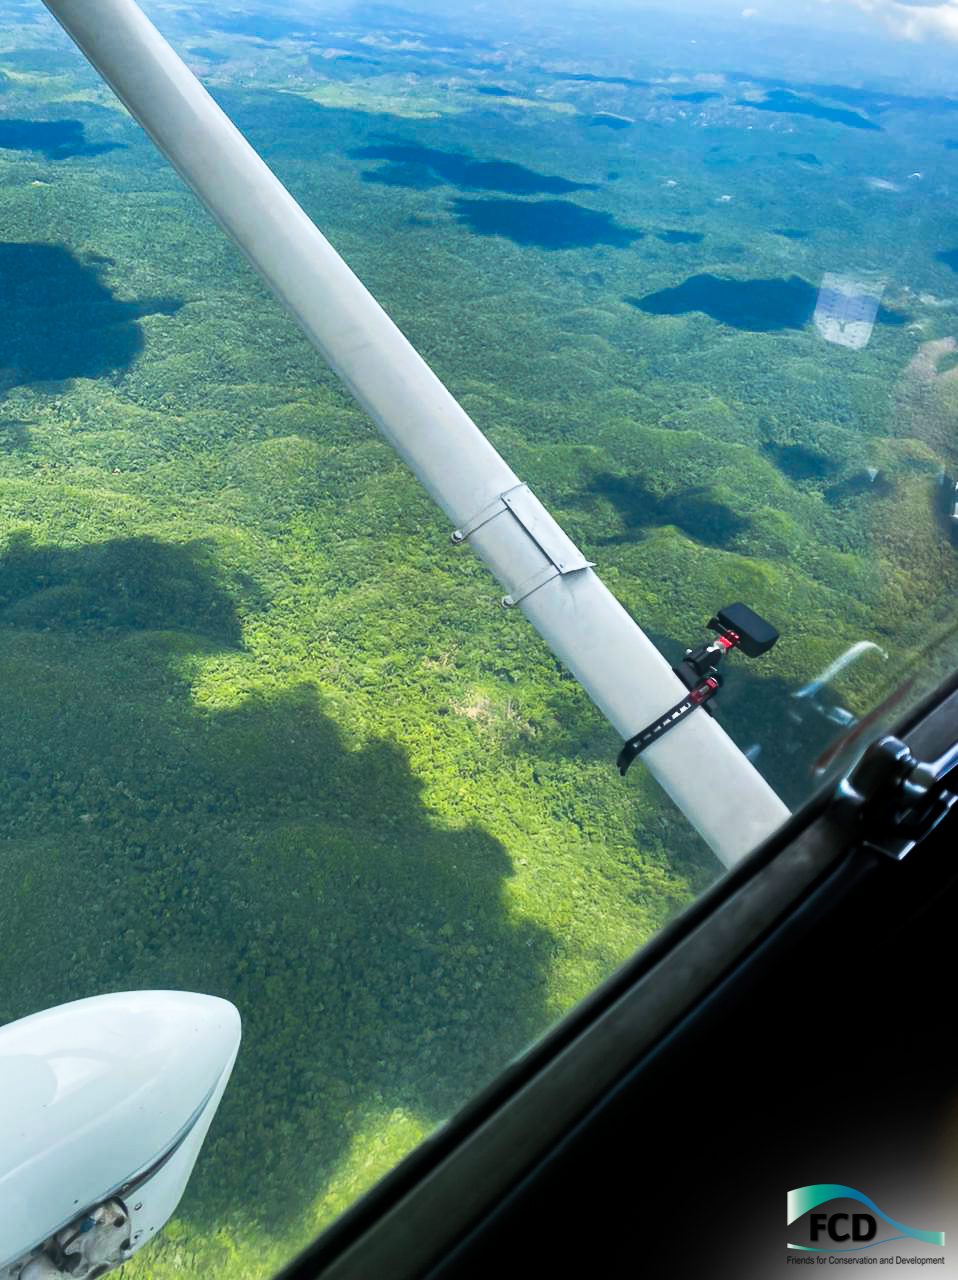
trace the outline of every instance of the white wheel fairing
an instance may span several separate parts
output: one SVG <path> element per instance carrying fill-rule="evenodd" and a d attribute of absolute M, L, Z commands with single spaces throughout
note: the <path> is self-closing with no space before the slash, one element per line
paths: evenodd
<path fill-rule="evenodd" d="M 0 1029 L 0 1268 L 7 1266 L 81 1213 L 149 1168 L 179 1140 L 175 1154 L 136 1192 L 133 1219 L 133 1249 L 144 1243 L 172 1213 L 181 1196 L 232 1069 L 240 1041 L 240 1015 L 230 1002 L 206 995 L 168 991 L 142 991 L 97 996 L 37 1013 Z"/>

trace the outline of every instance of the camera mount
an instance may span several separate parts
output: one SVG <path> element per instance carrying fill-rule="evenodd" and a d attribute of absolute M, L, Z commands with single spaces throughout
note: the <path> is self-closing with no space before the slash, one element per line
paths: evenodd
<path fill-rule="evenodd" d="M 636 758 L 700 706 L 711 715 L 713 710 L 708 704 L 721 687 L 720 662 L 733 648 L 740 648 L 747 657 L 757 658 L 772 648 L 780 635 L 776 629 L 744 604 L 736 603 L 718 611 L 706 625 L 717 634 L 715 639 L 694 649 L 686 650 L 685 657 L 673 670 L 688 690 L 686 696 L 625 743 L 617 759 L 618 770 L 623 777 Z"/>

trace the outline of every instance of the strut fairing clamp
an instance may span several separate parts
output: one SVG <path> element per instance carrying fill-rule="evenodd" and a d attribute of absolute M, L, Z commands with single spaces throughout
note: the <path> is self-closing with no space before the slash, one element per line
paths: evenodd
<path fill-rule="evenodd" d="M 777 641 L 779 634 L 776 629 L 744 604 L 735 603 L 722 610 L 709 620 L 708 627 L 717 633 L 715 640 L 694 650 L 687 650 L 684 659 L 673 670 L 689 691 L 687 695 L 625 743 L 617 759 L 618 771 L 624 776 L 631 764 L 641 753 L 689 716 L 696 708 L 701 707 L 710 714 L 715 714 L 708 704 L 723 684 L 718 668 L 721 661 L 730 650 L 737 647 L 748 657 L 756 658 L 768 651 Z"/>

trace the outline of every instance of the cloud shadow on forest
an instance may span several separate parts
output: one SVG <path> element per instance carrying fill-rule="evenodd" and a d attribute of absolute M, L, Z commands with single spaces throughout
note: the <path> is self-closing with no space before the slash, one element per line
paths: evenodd
<path fill-rule="evenodd" d="M 157 298 L 134 301 L 120 301 L 100 278 L 104 260 L 91 255 L 83 262 L 64 247 L 55 244 L 0 242 L 0 290 L 5 302 L 0 327 L 0 394 L 14 386 L 40 382 L 61 382 L 78 377 L 97 378 L 128 368 L 143 348 L 143 334 L 136 320 L 151 314 L 174 315 L 183 303 L 179 299 Z"/>
<path fill-rule="evenodd" d="M 86 140 L 84 123 L 79 120 L 35 121 L 20 119 L 2 119 L 0 123 L 0 149 L 41 152 L 48 160 L 55 161 L 76 157 L 89 157 L 102 155 L 111 151 L 126 148 L 126 143 L 110 142 L 93 143 Z"/>
<path fill-rule="evenodd" d="M 418 165 L 417 164 L 387 164 L 376 170 L 366 170 L 361 173 L 362 180 L 371 184 L 415 190 L 428 190 L 444 185 L 442 180 L 427 168 Z"/>
<path fill-rule="evenodd" d="M 244 1037 L 235 1071 L 180 1214 L 210 1235 L 241 1209 L 266 1239 L 303 1225 L 361 1132 L 396 1110 L 427 1124 L 445 1121 L 553 1021 L 548 984 L 556 939 L 545 927 L 521 917 L 503 896 L 513 865 L 503 845 L 475 822 L 448 828 L 434 818 L 402 747 L 382 738 L 349 744 L 308 681 L 267 696 L 235 692 L 227 707 L 196 703 L 190 654 L 209 661 L 235 640 L 238 624 L 209 557 L 139 539 L 65 550 L 20 539 L 0 559 L 7 598 L 0 625 L 11 636 L 24 676 L 0 688 L 0 813 L 5 820 L 5 885 L 0 912 L 4 935 L 34 937 L 30 963 L 0 990 L 0 1021 L 116 986 L 201 990 L 234 1000 L 244 1020 Z M 52 583 L 77 587 L 119 629 L 87 630 L 81 647 L 31 613 Z M 156 602 L 138 599 L 130 614 L 107 599 L 129 577 L 159 588 Z M 62 877 L 71 882 L 70 965 L 62 963 Z M 37 839 L 52 831 L 51 857 L 37 858 Z M 172 587 L 179 574 L 187 584 L 179 602 Z M 170 624 L 194 633 L 171 641 Z M 29 861 L 30 876 L 18 872 L 20 854 Z"/>
<path fill-rule="evenodd" d="M 469 200 L 457 198 L 451 204 L 457 220 L 475 234 L 485 236 L 502 236 L 521 246 L 556 250 L 607 245 L 617 248 L 625 248 L 644 236 L 644 231 L 617 223 L 611 214 L 590 209 L 565 201 L 533 201 L 502 199 Z"/>
<path fill-rule="evenodd" d="M 641 298 L 627 297 L 626 302 L 647 314 L 673 316 L 702 312 L 718 322 L 743 330 L 764 332 L 803 327 L 812 319 L 817 299 L 817 290 L 802 278 L 737 280 L 701 273 L 686 280 L 681 285 L 651 293 Z"/>
<path fill-rule="evenodd" d="M 6 50 L 0 53 L 0 65 L 52 74 L 68 71 L 74 71 L 83 66 L 82 57 L 76 49 L 71 46 L 64 48 L 57 48 L 36 46 L 32 48 Z M 22 7 L 24 11 L 29 13 L 31 22 L 35 20 L 31 4 L 25 3 Z M 8 12 L 11 6 L 8 0 L 4 7 Z"/>
<path fill-rule="evenodd" d="M 462 190 L 505 192 L 512 195 L 565 194 L 579 190 L 596 190 L 596 184 L 575 182 L 561 177 L 542 174 L 514 162 L 494 160 L 486 161 L 477 160 L 464 153 L 452 152 L 411 144 L 386 143 L 361 147 L 349 152 L 352 158 L 388 162 L 388 185 L 405 185 L 417 188 L 442 184 L 455 186 Z M 380 171 L 370 170 L 362 174 L 364 181 L 383 181 Z"/>
<path fill-rule="evenodd" d="M 293 19 L 261 13 L 219 13 L 215 12 L 203 14 L 203 23 L 208 29 L 232 35 L 247 37 L 271 43 L 285 39 L 301 41 L 317 37 L 316 29 Z"/>
<path fill-rule="evenodd" d="M 784 89 L 774 89 L 767 92 L 763 100 L 738 99 L 734 105 L 763 111 L 801 115 L 866 131 L 882 131 L 882 127 L 858 112 L 829 106 Z"/>
<path fill-rule="evenodd" d="M 646 314 L 675 316 L 701 312 L 719 323 L 749 332 L 772 332 L 789 328 L 802 329 L 812 320 L 819 294 L 817 288 L 801 277 L 740 280 L 700 273 L 687 279 L 680 285 L 655 292 L 640 298 L 626 296 L 624 301 Z M 876 322 L 888 325 L 903 325 L 908 318 L 903 313 L 879 306 Z"/>
<path fill-rule="evenodd" d="M 187 51 L 188 57 L 200 58 L 215 65 L 220 65 L 230 60 L 230 55 L 224 52 L 218 51 L 205 46 L 194 46 Z"/>
<path fill-rule="evenodd" d="M 665 243 L 670 244 L 700 244 L 704 239 L 704 233 L 692 232 L 681 230 L 666 230 L 661 232 L 656 233 L 656 238 Z"/>
<path fill-rule="evenodd" d="M 838 506 L 865 497 L 873 499 L 888 497 L 895 491 L 894 481 L 882 471 L 874 475 L 867 470 L 858 470 L 828 488 L 824 495 L 826 502 L 833 506 Z"/>
<path fill-rule="evenodd" d="M 685 93 L 671 94 L 672 101 L 694 104 L 701 104 L 710 100 L 721 98 L 723 96 L 716 91 L 703 91 L 705 90 Z"/>
<path fill-rule="evenodd" d="M 821 167 L 823 162 L 813 153 L 809 152 L 795 153 L 783 151 L 778 151 L 778 157 L 784 159 L 792 159 L 800 163 L 816 167 Z"/>
<path fill-rule="evenodd" d="M 825 479 L 835 474 L 839 465 L 822 452 L 800 444 L 781 444 L 773 442 L 767 442 L 762 446 L 763 450 L 784 475 L 795 481 Z"/>
<path fill-rule="evenodd" d="M 644 80 L 618 76 L 607 76 L 590 73 L 571 73 L 560 71 L 545 71 L 545 73 L 561 81 L 591 84 L 605 84 L 633 88 L 653 88 L 652 82 Z"/>
<path fill-rule="evenodd" d="M 727 546 L 750 528 L 750 522 L 715 497 L 708 487 L 693 487 L 661 497 L 650 491 L 639 477 L 602 473 L 593 478 L 590 488 L 590 497 L 604 497 L 614 505 L 625 527 L 624 533 L 600 541 L 615 544 L 635 541 L 636 535 L 648 529 L 671 525 L 680 529 L 690 537 L 708 546 L 720 548 Z"/>
<path fill-rule="evenodd" d="M 19 452 L 29 448 L 30 441 L 29 428 L 31 424 L 25 421 L 17 419 L 2 419 L 0 423 L 0 450 L 7 453 Z"/>
<path fill-rule="evenodd" d="M 262 599 L 251 579 L 233 579 L 229 593 L 217 580 L 212 546 L 200 540 L 175 545 L 148 536 L 117 539 L 81 547 L 36 546 L 28 533 L 18 531 L 9 538 L 0 556 L 0 622 L 44 631 L 177 630 L 193 632 L 234 648 L 242 648 L 242 633 L 233 598 L 241 592 L 247 608 L 262 607 Z"/>

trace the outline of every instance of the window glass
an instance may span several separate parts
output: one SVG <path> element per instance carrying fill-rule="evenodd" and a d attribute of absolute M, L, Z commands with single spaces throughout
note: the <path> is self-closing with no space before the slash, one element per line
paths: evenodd
<path fill-rule="evenodd" d="M 130 1277 L 266 1277 L 722 874 L 722 865 L 638 762 L 623 780 L 614 767 L 621 740 L 468 551 L 450 547 L 448 523 L 150 142 L 35 0 L 0 0 L 0 290 L 0 1022 L 101 991 L 175 987 L 228 996 L 243 1014 L 244 1044 L 220 1111 L 177 1217 L 126 1269 Z M 707 640 L 715 610 L 742 601 L 781 632 L 763 657 L 728 656 L 717 720 L 791 809 L 954 665 L 958 545 L 958 230 L 958 98 L 953 97 L 954 5 L 681 2 L 662 12 L 633 6 L 275 3 L 152 3 L 149 14 L 519 474 L 529 483 L 671 663 Z"/>

